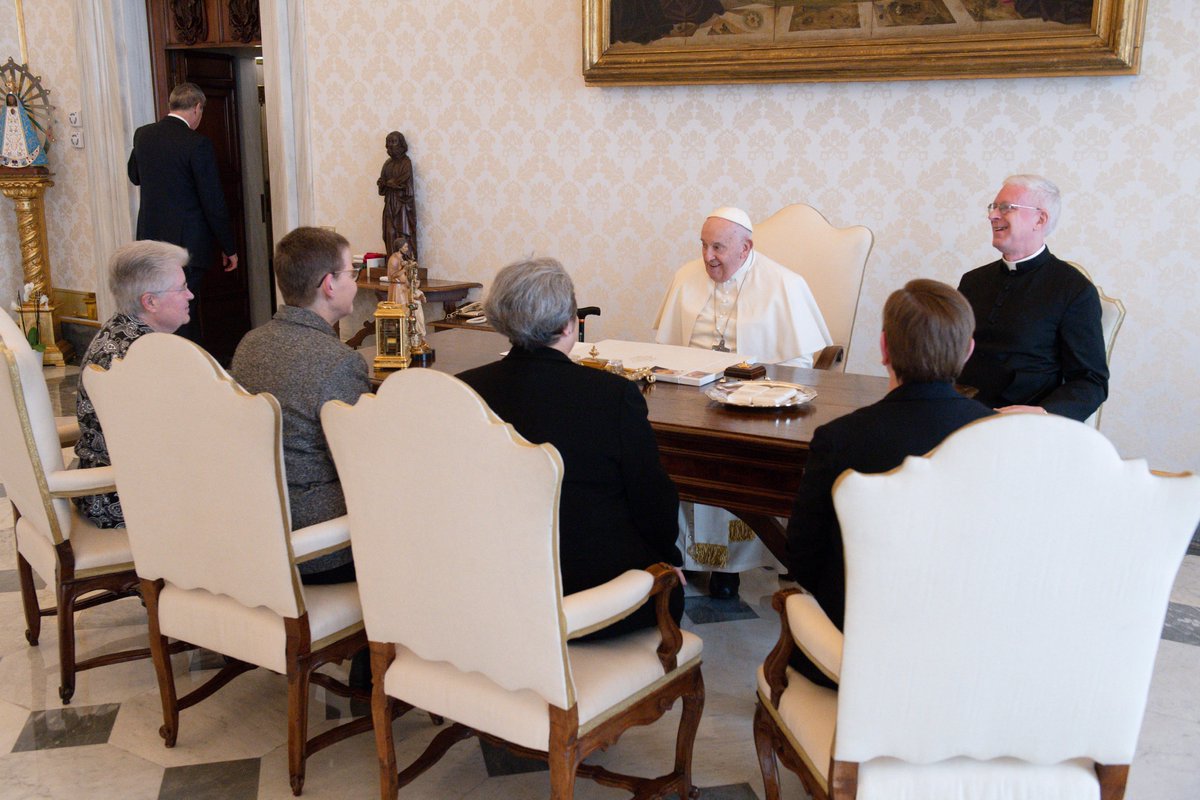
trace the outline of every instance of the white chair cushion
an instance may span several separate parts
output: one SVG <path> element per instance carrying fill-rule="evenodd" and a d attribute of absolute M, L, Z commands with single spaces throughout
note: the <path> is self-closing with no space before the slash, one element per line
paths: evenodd
<path fill-rule="evenodd" d="M 820 780 L 823 786 L 827 784 L 837 713 L 837 691 L 815 685 L 790 667 L 786 669 L 787 686 L 776 709 L 770 704 L 770 689 L 762 666 L 757 669 L 758 690 L 761 702 L 773 716 L 796 751 Z"/>
<path fill-rule="evenodd" d="M 981 761 L 964 758 L 955 758 L 929 765 L 916 765 L 890 758 L 878 758 L 860 765 L 858 800 L 1022 800 L 1099 800 L 1099 785 L 1092 761 L 1080 759 L 1049 765 L 1038 765 L 1009 758 Z"/>
<path fill-rule="evenodd" d="M 57 553 L 47 534 L 38 531 L 27 518 L 21 516 L 15 527 L 17 551 L 26 559 L 37 574 L 49 585 L 54 585 L 56 581 Z"/>
<path fill-rule="evenodd" d="M 129 569 L 133 567 L 133 559 L 127 533 L 124 529 L 101 529 L 96 527 L 85 517 L 78 513 L 71 503 L 71 524 L 69 538 L 75 558 L 75 571 L 77 576 L 100 573 L 120 569 Z"/>
<path fill-rule="evenodd" d="M 795 594 L 788 597 L 785 605 L 789 629 L 796 644 L 822 672 L 836 682 L 840 678 L 842 659 L 843 635 L 829 619 L 814 597 L 809 594 Z"/>
<path fill-rule="evenodd" d="M 79 577 L 133 568 L 133 561 L 127 534 L 124 529 L 99 529 L 77 512 L 71 503 L 70 514 L 70 528 L 67 534 L 75 559 L 75 575 Z M 57 552 L 48 537 L 39 531 L 23 516 L 16 525 L 18 550 L 45 581 L 52 584 L 56 581 Z"/>
<path fill-rule="evenodd" d="M 566 628 L 568 635 L 579 635 L 584 632 L 590 632 L 593 626 L 602 627 L 604 622 L 612 622 L 627 616 L 639 607 L 648 596 L 654 582 L 653 576 L 645 570 L 629 570 L 606 583 L 564 597 L 562 603 L 563 613 L 566 619 Z"/>
<path fill-rule="evenodd" d="M 397 644 L 397 657 L 383 679 L 386 693 L 430 712 L 438 714 L 528 748 L 545 751 L 549 741 L 549 711 L 547 702 L 531 690 L 510 691 L 501 688 L 480 673 L 464 673 L 445 662 L 426 661 Z M 568 650 L 577 701 L 578 718 L 581 729 L 600 720 L 609 710 L 619 710 L 629 698 L 637 696 L 666 679 L 656 653 L 660 638 L 656 629 L 648 629 L 607 641 L 570 644 Z M 701 639 L 685 630 L 678 663 L 681 668 L 698 658 L 702 649 Z"/>
<path fill-rule="evenodd" d="M 164 634 L 286 675 L 286 637 L 283 618 L 265 607 L 247 608 L 231 598 L 214 594 L 202 589 L 184 590 L 167 584 L 159 596 L 160 631 Z M 308 611 L 311 639 L 314 644 L 361 624 L 361 608 L 358 601 L 357 584 L 350 583 L 305 587 L 306 607 Z"/>

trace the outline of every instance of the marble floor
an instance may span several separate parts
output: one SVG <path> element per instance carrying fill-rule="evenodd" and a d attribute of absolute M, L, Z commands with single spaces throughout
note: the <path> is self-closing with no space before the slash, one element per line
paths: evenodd
<path fill-rule="evenodd" d="M 58 700 L 57 641 L 53 623 L 44 624 L 39 647 L 27 646 L 16 577 L 10 504 L 0 499 L 0 798 L 90 798 L 222 800 L 289 798 L 286 749 L 286 682 L 260 669 L 240 677 L 210 699 L 182 713 L 178 746 L 166 750 L 157 734 L 161 713 L 153 670 L 146 660 L 80 672 L 74 701 L 64 708 Z M 742 600 L 715 601 L 690 587 L 684 626 L 703 638 L 706 703 L 695 748 L 694 778 L 704 800 L 749 800 L 764 796 L 751 735 L 755 668 L 773 644 L 779 624 L 768 603 L 779 582 L 773 572 L 757 571 L 743 575 Z M 1130 800 L 1192 800 L 1200 796 L 1200 542 L 1194 542 L 1176 580 L 1127 795 Z M 405 798 L 529 798 L 548 796 L 548 776 L 542 767 L 468 740 L 457 744 L 440 763 L 400 793 Z M 374 740 L 365 734 L 334 745 L 309 759 L 304 798 L 378 797 Z M 78 653 L 84 655 L 136 646 L 146 635 L 144 610 L 134 598 L 77 615 Z M 595 761 L 640 774 L 662 774 L 670 762 L 678 716 L 677 709 L 653 725 L 631 731 Z M 395 722 L 399 764 L 408 763 L 438 731 L 425 716 L 409 714 Z M 314 688 L 309 733 L 317 732 L 350 715 L 368 711 Z M 194 652 L 175 655 L 174 669 L 180 688 L 203 680 L 216 666 L 213 654 Z M 69 412 L 74 406 L 74 371 L 49 371 L 52 399 Z M 580 798 L 619 798 L 627 795 L 580 780 L 576 791 Z M 795 776 L 782 769 L 784 798 L 806 797 Z M 53 603 L 52 591 L 39 591 L 43 606 Z"/>

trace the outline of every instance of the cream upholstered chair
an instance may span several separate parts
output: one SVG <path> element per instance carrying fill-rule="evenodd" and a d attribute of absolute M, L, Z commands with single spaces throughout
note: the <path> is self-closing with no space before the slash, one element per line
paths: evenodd
<path fill-rule="evenodd" d="M 73 426 L 56 424 L 40 362 L 17 325 L 7 314 L 0 310 L 0 334 L 5 376 L 0 387 L 0 475 L 14 510 L 18 574 L 27 628 L 26 641 L 37 646 L 40 635 L 41 616 L 57 616 L 60 671 L 59 697 L 67 704 L 74 694 L 76 671 L 147 657 L 151 654 L 145 648 L 112 652 L 77 662 L 75 652 L 74 612 L 136 594 L 137 580 L 125 530 L 100 530 L 78 513 L 69 498 L 112 491 L 114 484 L 112 468 L 65 469 L 62 434 Z M 56 606 L 40 610 L 33 579 L 34 571 L 55 590 Z"/>
<path fill-rule="evenodd" d="M 834 499 L 846 550 L 847 597 L 844 641 L 808 595 L 776 596 L 784 620 L 782 638 L 759 673 L 755 734 L 768 798 L 779 798 L 772 749 L 778 749 L 815 798 L 862 798 L 1002 797 L 1120 799 L 1135 748 L 1171 587 L 1200 514 L 1200 477 L 1152 475 L 1143 461 L 1122 461 L 1107 439 L 1085 425 L 1057 416 L 1021 414 L 992 417 L 963 427 L 926 458 L 910 458 L 890 473 L 868 475 L 847 471 L 835 486 Z M 786 666 L 794 641 L 840 683 L 838 692 L 819 688 Z"/>
<path fill-rule="evenodd" d="M 521 754 L 549 759 L 552 797 L 571 798 L 576 773 L 647 796 L 691 793 L 691 752 L 703 704 L 699 638 L 676 627 L 666 608 L 676 577 L 665 565 L 629 571 L 606 584 L 563 598 L 558 560 L 558 497 L 564 466 L 552 445 L 532 446 L 498 419 L 466 383 L 431 370 L 408 370 L 389 377 L 377 395 L 364 395 L 353 408 L 337 401 L 326 404 L 321 417 L 346 493 L 374 677 L 373 705 L 383 798 L 388 798 L 434 763 L 455 742 L 472 735 L 503 741 Z M 681 697 L 683 703 L 673 772 L 650 781 L 579 763 L 591 753 L 614 742 L 626 727 L 654 722 Z M 413 765 L 397 775 L 389 707 L 395 698 L 454 721 Z M 655 596 L 660 627 L 598 642 L 570 643 L 571 639 L 619 620 Z"/>
<path fill-rule="evenodd" d="M 814 357 L 814 366 L 819 369 L 844 368 L 846 355 L 849 350 L 866 263 L 873 245 L 873 235 L 869 228 L 859 225 L 836 229 L 819 211 L 805 204 L 794 204 L 785 207 L 764 221 L 755 224 L 753 238 L 755 249 L 803 276 L 817 302 L 835 344 L 823 349 Z"/>
<path fill-rule="evenodd" d="M 1111 366 L 1111 359 L 1116 337 L 1125 318 L 1126 310 L 1122 301 L 1105 294 L 1102 287 L 1096 284 L 1089 272 L 1081 265 L 1075 262 L 1069 261 L 1070 265 L 1077 269 L 1095 285 L 1099 296 L 1101 308 L 1101 325 L 1105 348 L 1106 360 Z M 1085 422 L 1098 430 L 1103 403 Z"/>
<path fill-rule="evenodd" d="M 179 336 L 154 333 L 142 337 L 107 371 L 89 366 L 82 377 L 103 424 L 122 499 L 129 539 L 149 614 L 151 642 L 165 719 L 160 732 L 169 748 L 176 744 L 179 711 L 204 699 L 237 675 L 258 666 L 288 676 L 289 770 L 293 794 L 301 793 L 307 755 L 372 726 L 366 716 L 307 739 L 307 711 L 310 682 L 347 697 L 351 691 L 331 677 L 314 672 L 322 665 L 348 658 L 366 644 L 356 584 L 302 586 L 295 564 L 342 547 L 349 540 L 346 516 L 291 532 L 278 403 L 270 394 L 250 395 L 240 388 L 207 352 Z M 178 699 L 167 649 L 168 637 L 225 654 L 228 664 L 202 686 Z"/>

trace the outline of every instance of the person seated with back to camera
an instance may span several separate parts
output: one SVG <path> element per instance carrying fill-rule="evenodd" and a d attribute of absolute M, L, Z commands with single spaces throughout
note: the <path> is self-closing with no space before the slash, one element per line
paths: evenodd
<path fill-rule="evenodd" d="M 804 278 L 754 249 L 753 226 L 747 213 L 737 207 L 716 208 L 704 221 L 700 234 L 703 258 L 690 261 L 677 270 L 662 302 L 655 325 L 657 343 L 738 353 L 762 362 L 809 368 L 816 352 L 833 343 L 820 310 Z M 780 565 L 746 523 L 724 509 L 700 504 L 681 504 L 680 543 L 686 569 L 709 573 L 708 593 L 719 600 L 737 597 L 741 571 Z"/>
<path fill-rule="evenodd" d="M 174 333 L 189 320 L 189 302 L 194 298 L 187 284 L 184 268 L 189 259 L 188 250 L 176 245 L 152 240 L 145 240 L 124 245 L 115 251 L 109 262 L 109 286 L 118 310 L 101 328 L 89 345 L 80 363 L 81 371 L 93 364 L 107 370 L 113 360 L 122 358 L 137 339 L 151 332 Z M 79 381 L 76 409 L 80 432 L 75 449 L 81 469 L 111 465 L 103 430 L 84 384 Z M 106 529 L 126 527 L 118 492 L 73 498 L 80 513 L 98 527 Z"/>
<path fill-rule="evenodd" d="M 819 427 L 814 432 L 805 469 L 787 528 L 789 565 L 792 577 L 813 595 L 830 620 L 841 630 L 844 622 L 845 578 L 843 544 L 832 496 L 835 480 L 847 469 L 874 474 L 898 467 L 906 457 L 926 454 L 963 425 L 995 413 L 986 406 L 957 392 L 953 384 L 973 349 L 974 316 L 966 298 L 945 283 L 919 278 L 892 293 L 885 303 L 880 344 L 882 362 L 889 375 L 889 393 L 881 400 Z M 792 666 L 815 684 L 831 687 L 836 685 L 797 649 L 792 656 Z"/>
<path fill-rule="evenodd" d="M 556 259 L 540 258 L 509 264 L 498 273 L 483 305 L 488 321 L 513 344 L 502 360 L 464 372 L 457 376 L 473 388 L 500 418 L 533 444 L 551 443 L 560 453 L 564 467 L 559 520 L 560 562 L 564 596 L 605 583 L 630 569 L 642 569 L 663 561 L 677 568 L 682 559 L 676 547 L 678 504 L 676 488 L 662 467 L 644 399 L 636 384 L 620 376 L 572 363 L 568 355 L 577 337 L 577 308 L 572 280 Z M 608 637 L 656 625 L 654 604 L 650 600 L 632 614 L 586 638 Z M 670 599 L 670 612 L 677 622 L 682 618 L 683 590 L 677 586 Z"/>

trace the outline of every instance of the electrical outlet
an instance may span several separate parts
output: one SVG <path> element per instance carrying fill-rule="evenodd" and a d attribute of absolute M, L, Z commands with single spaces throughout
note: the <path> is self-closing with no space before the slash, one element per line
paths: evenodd
<path fill-rule="evenodd" d="M 81 149 L 84 147 L 84 141 L 83 132 L 80 130 L 72 130 L 69 135 L 69 141 L 74 148 Z"/>
<path fill-rule="evenodd" d="M 81 118 L 81 111 L 72 111 L 68 113 L 69 125 L 74 128 L 78 128 L 82 127 Z"/>

